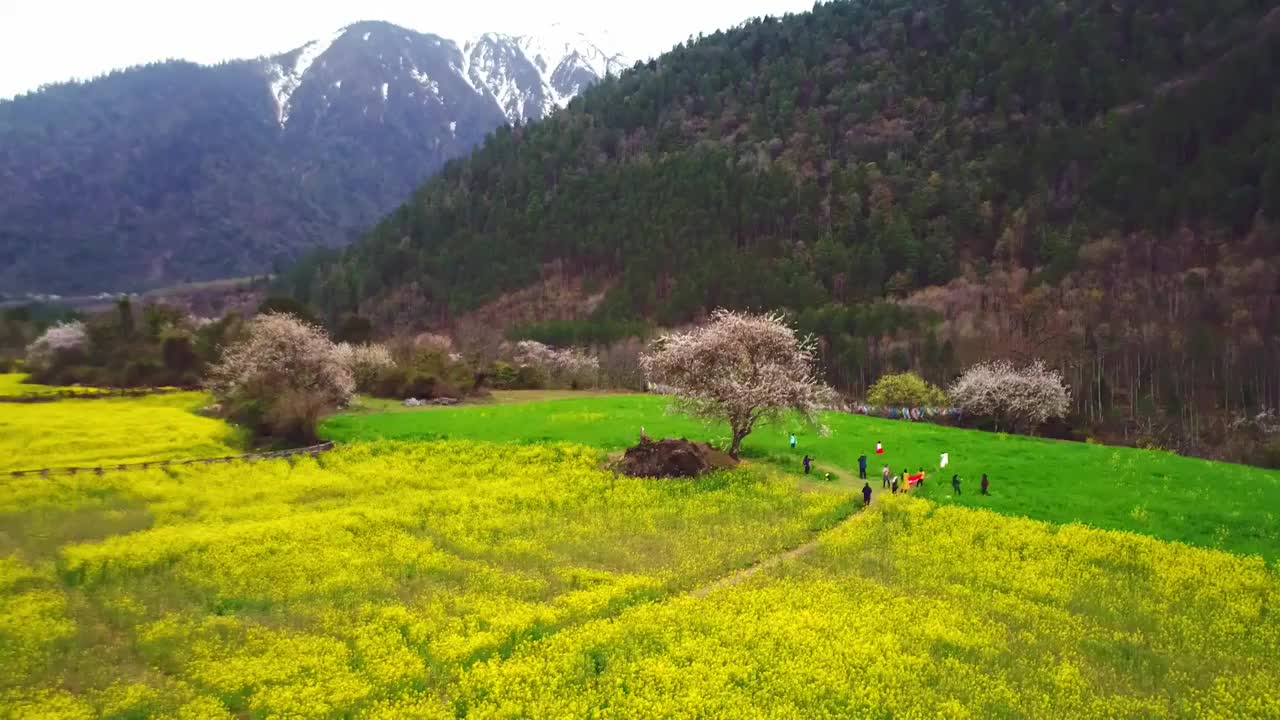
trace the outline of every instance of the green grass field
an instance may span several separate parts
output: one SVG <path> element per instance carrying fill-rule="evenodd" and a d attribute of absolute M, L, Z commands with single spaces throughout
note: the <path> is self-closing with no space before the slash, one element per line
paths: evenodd
<path fill-rule="evenodd" d="M 1280 472 L 1182 457 L 1165 452 L 1053 441 L 830 413 L 823 420 L 832 432 L 827 438 L 796 428 L 801 443 L 795 452 L 787 446 L 788 427 L 762 427 L 746 439 L 744 457 L 798 470 L 805 452 L 821 463 L 856 472 L 858 455 L 868 454 L 873 490 L 880 492 L 880 462 L 889 463 L 894 474 L 923 467 L 931 474 L 921 494 L 941 504 L 980 508 L 1057 523 L 1081 522 L 1102 529 L 1131 531 L 1205 547 L 1262 555 L 1273 560 L 1280 557 Z M 616 451 L 635 444 L 642 426 L 649 435 L 724 441 L 728 430 L 666 413 L 667 400 L 655 396 L 625 395 L 620 396 L 438 409 L 413 413 L 335 416 L 325 423 L 321 434 L 336 440 L 453 438 L 518 443 L 565 441 Z M 993 484 L 991 496 L 979 496 L 979 477 L 985 471 Z M 949 477 L 954 473 L 962 477 L 962 496 L 953 496 Z M 951 464 L 944 472 L 937 469 L 941 452 L 949 452 Z M 883 461 L 873 454 L 877 440 L 885 445 Z"/>

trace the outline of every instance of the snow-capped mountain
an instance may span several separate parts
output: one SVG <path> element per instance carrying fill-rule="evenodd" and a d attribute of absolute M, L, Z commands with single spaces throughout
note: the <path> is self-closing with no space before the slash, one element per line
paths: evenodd
<path fill-rule="evenodd" d="M 459 78 L 471 91 L 493 104 L 510 122 L 527 122 L 545 117 L 608 74 L 618 75 L 630 64 L 623 55 L 606 52 L 583 34 L 554 25 L 538 33 L 516 35 L 489 32 L 461 44 L 435 35 L 417 33 L 384 23 L 360 23 L 344 28 L 328 38 L 312 41 L 290 52 L 264 60 L 264 71 L 276 102 L 278 123 L 286 127 L 294 106 L 294 97 L 313 71 L 337 90 L 352 78 L 336 77 L 331 64 L 349 63 L 353 56 L 377 65 L 384 83 L 372 85 L 389 103 L 395 79 L 407 72 L 425 93 L 419 99 L 435 98 L 445 104 L 464 91 L 454 80 Z M 436 66 L 430 74 L 421 66 Z M 444 85 L 455 85 L 446 93 Z"/>
<path fill-rule="evenodd" d="M 338 246 L 351 240 L 399 204 L 448 161 L 467 152 L 501 124 L 543 119 L 607 73 L 620 74 L 627 62 L 578 34 L 559 28 L 522 35 L 486 34 L 463 43 L 381 22 L 361 22 L 278 55 L 211 66 L 169 62 L 118 71 L 89 82 L 51 86 L 0 105 L 0 290 L 72 293 L 110 291 L 258 273 L 318 245 Z"/>
<path fill-rule="evenodd" d="M 624 55 L 606 51 L 582 33 L 569 30 L 555 23 L 539 33 L 518 36 L 515 42 L 539 71 L 544 81 L 553 91 L 561 108 L 592 84 L 607 75 L 617 76 L 631 65 L 632 61 Z"/>
<path fill-rule="evenodd" d="M 487 33 L 465 44 L 463 50 L 469 79 L 478 86 L 487 89 L 511 122 L 538 119 L 565 105 L 582 91 L 608 74 L 616 76 L 631 64 L 622 54 L 612 54 L 603 50 L 583 34 L 552 25 L 544 31 L 534 34 L 514 35 Z"/>

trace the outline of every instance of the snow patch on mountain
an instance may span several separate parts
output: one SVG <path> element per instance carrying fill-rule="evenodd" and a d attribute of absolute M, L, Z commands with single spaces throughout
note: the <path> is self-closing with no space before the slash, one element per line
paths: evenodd
<path fill-rule="evenodd" d="M 345 32 L 345 27 L 334 33 L 326 40 L 315 40 L 282 57 L 286 58 L 293 57 L 292 62 L 273 63 L 269 69 L 272 95 L 276 99 L 277 119 L 282 128 L 288 122 L 290 100 L 302 82 L 308 70 Z"/>
<path fill-rule="evenodd" d="M 514 123 L 530 119 L 529 101 L 538 95 L 545 95 L 545 90 L 536 74 L 530 77 L 528 60 L 522 54 L 513 37 L 497 33 L 486 33 L 463 46 L 463 56 L 467 59 L 466 71 L 471 84 L 493 100 L 505 116 Z M 538 117 L 546 115 L 541 112 Z"/>
<path fill-rule="evenodd" d="M 477 93 L 482 95 L 487 94 L 485 90 L 474 82 L 471 76 L 470 67 L 470 56 L 465 46 L 461 48 L 455 44 L 455 49 L 458 53 L 455 59 L 451 56 L 450 63 L 450 67 L 455 70 L 466 83 Z"/>
<path fill-rule="evenodd" d="M 417 66 L 413 66 L 410 73 L 412 78 L 422 87 L 428 90 L 438 98 L 440 95 L 440 88 L 438 83 L 416 67 Z"/>
<path fill-rule="evenodd" d="M 517 44 L 539 70 L 548 86 L 552 84 L 551 77 L 557 70 L 565 66 L 579 67 L 589 71 L 598 79 L 602 79 L 608 74 L 617 75 L 631 63 L 621 54 L 610 54 L 603 50 L 583 33 L 571 30 L 558 23 L 554 23 L 539 32 L 516 37 Z M 572 97 L 560 96 L 562 106 Z"/>
<path fill-rule="evenodd" d="M 461 75 L 471 86 L 485 89 L 510 121 L 519 122 L 542 118 L 563 107 L 589 85 L 610 74 L 617 75 L 631 64 L 623 55 L 607 53 L 581 33 L 569 30 L 557 23 L 543 31 L 518 36 L 487 32 L 463 45 Z"/>

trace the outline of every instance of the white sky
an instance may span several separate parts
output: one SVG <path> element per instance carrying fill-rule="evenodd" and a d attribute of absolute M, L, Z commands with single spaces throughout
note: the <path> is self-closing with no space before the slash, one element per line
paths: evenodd
<path fill-rule="evenodd" d="M 163 59 L 178 58 L 206 63 L 285 52 L 358 20 L 381 20 L 459 40 L 486 31 L 519 33 L 557 22 L 582 31 L 604 48 L 622 52 L 639 59 L 658 54 L 692 35 L 735 25 L 749 17 L 808 11 L 815 0 L 651 0 L 623 2 L 572 0 L 452 0 L 445 2 L 398 0 L 313 0 L 309 2 L 273 0 L 0 0 L 0 98 L 7 98 L 48 83 L 95 76 L 112 69 Z"/>

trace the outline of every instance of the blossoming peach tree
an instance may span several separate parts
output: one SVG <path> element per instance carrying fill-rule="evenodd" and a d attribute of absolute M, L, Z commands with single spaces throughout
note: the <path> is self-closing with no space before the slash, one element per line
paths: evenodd
<path fill-rule="evenodd" d="M 835 398 L 834 392 L 818 377 L 815 341 L 810 337 L 799 338 L 780 313 L 752 314 L 719 309 L 713 313 L 708 324 L 686 332 L 669 334 L 659 339 L 640 362 L 650 383 L 664 387 L 673 395 L 675 408 L 705 420 L 728 422 L 731 431 L 730 456 L 737 457 L 743 440 L 759 423 L 778 420 L 793 412 L 809 423 L 817 426 L 817 412 Z"/>
<path fill-rule="evenodd" d="M 355 390 L 355 380 L 340 351 L 323 331 L 287 314 L 267 313 L 256 317 L 250 322 L 246 338 L 226 349 L 220 363 L 210 369 L 207 385 L 227 414 L 257 429 L 258 433 L 299 440 L 313 440 L 316 423 L 325 412 L 345 406 Z"/>
<path fill-rule="evenodd" d="M 1003 359 L 972 366 L 947 390 L 952 402 L 967 414 L 992 420 L 998 430 L 1003 428 L 1022 433 L 1032 432 L 1047 420 L 1065 416 L 1070 406 L 1069 393 L 1059 372 L 1049 369 L 1040 360 L 1019 369 Z"/>

